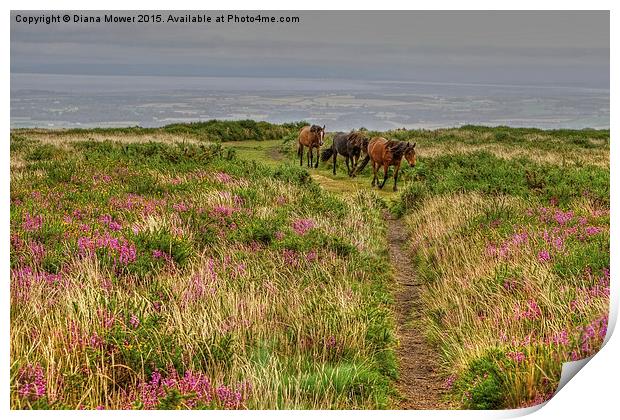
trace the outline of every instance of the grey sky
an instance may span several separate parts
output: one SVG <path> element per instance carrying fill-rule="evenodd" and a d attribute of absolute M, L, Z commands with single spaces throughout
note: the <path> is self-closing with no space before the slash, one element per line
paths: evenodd
<path fill-rule="evenodd" d="M 49 15 L 63 12 L 14 12 L 11 17 L 11 72 L 122 75 L 253 76 L 403 80 L 455 82 L 568 85 L 609 89 L 609 12 L 355 12 L 260 12 L 264 15 L 301 16 L 301 24 L 78 24 L 29 25 L 15 22 L 15 15 Z M 157 13 L 183 15 L 185 11 Z M 102 16 L 105 12 L 80 12 Z M 204 12 L 211 16 L 229 12 Z M 133 12 L 113 12 L 123 16 Z"/>

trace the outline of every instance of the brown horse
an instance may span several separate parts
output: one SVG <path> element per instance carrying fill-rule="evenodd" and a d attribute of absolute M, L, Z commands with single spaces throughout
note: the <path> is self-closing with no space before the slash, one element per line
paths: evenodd
<path fill-rule="evenodd" d="M 397 192 L 397 178 L 403 155 L 411 166 L 415 166 L 416 160 L 416 154 L 415 149 L 416 143 L 412 144 L 395 140 L 390 140 L 380 137 L 373 137 L 368 144 L 368 158 L 372 161 L 373 175 L 372 186 L 375 186 L 375 182 L 378 182 L 377 172 L 382 165 L 384 169 L 384 177 L 383 181 L 379 186 L 380 190 L 384 186 L 388 177 L 388 172 L 389 166 L 395 166 L 394 173 L 394 185 L 393 190 Z"/>
<path fill-rule="evenodd" d="M 298 155 L 300 159 L 300 166 L 303 166 L 303 152 L 304 146 L 309 147 L 308 156 L 308 167 L 313 167 L 313 149 L 317 148 L 317 158 L 315 168 L 318 168 L 320 147 L 324 144 L 323 143 L 325 132 L 325 125 L 322 127 L 316 125 L 306 126 L 302 128 L 298 137 Z"/>

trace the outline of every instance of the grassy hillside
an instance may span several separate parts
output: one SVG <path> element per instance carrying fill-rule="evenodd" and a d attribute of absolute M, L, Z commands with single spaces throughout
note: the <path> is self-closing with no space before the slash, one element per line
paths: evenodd
<path fill-rule="evenodd" d="M 434 132 L 398 132 L 395 136 L 418 141 L 421 156 L 417 168 L 404 171 L 408 181 L 395 208 L 405 219 L 410 228 L 411 246 L 418 275 L 425 284 L 424 303 L 425 321 L 423 327 L 440 352 L 450 398 L 467 408 L 505 408 L 537 404 L 551 397 L 557 386 L 562 362 L 579 359 L 595 354 L 606 335 L 609 297 L 609 132 L 589 130 L 546 131 L 527 129 L 464 127 L 457 130 L 441 130 Z"/>
<path fill-rule="evenodd" d="M 303 170 L 286 166 L 272 168 L 223 157 L 218 144 L 185 144 L 72 141 L 55 145 L 16 135 L 11 140 L 11 407 L 16 408 L 377 408 L 389 407 L 395 370 L 390 281 L 382 234 L 381 201 L 370 191 L 342 198 L 321 190 Z"/>
<path fill-rule="evenodd" d="M 205 122 L 185 123 L 172 124 L 157 128 L 130 127 L 122 128 L 61 129 L 53 130 L 31 129 L 18 129 L 12 130 L 12 134 L 17 136 L 21 135 L 47 142 L 56 140 L 79 139 L 87 138 L 92 140 L 111 139 L 117 139 L 121 138 L 125 141 L 150 141 L 154 140 L 161 141 L 171 140 L 182 141 L 199 141 L 218 142 L 252 140 L 257 141 L 279 139 L 299 132 L 300 128 L 308 124 L 304 121 L 281 124 L 274 124 L 262 121 L 258 122 L 251 120 L 228 121 L 222 120 L 210 120 Z"/>
<path fill-rule="evenodd" d="M 447 396 L 453 403 L 466 408 L 510 408 L 537 404 L 551 397 L 559 380 L 562 362 L 591 356 L 599 349 L 606 333 L 609 296 L 609 130 L 548 130 L 495 127 L 464 126 L 456 129 L 368 132 L 369 136 L 381 136 L 417 143 L 418 163 L 414 169 L 403 163 L 401 170 L 401 194 L 376 190 L 396 214 L 403 216 L 409 227 L 412 263 L 425 286 L 423 299 L 424 323 L 420 326 L 440 353 Z M 338 174 L 333 178 L 329 165 L 323 164 L 311 173 L 327 188 L 345 193 L 370 189 L 371 174 L 369 167 L 355 180 L 348 180 L 340 157 Z M 295 140 L 286 138 L 280 150 L 295 163 Z"/>
<path fill-rule="evenodd" d="M 298 124 L 275 125 L 243 121 L 173 125 L 159 129 L 15 130 L 11 133 L 11 407 L 16 408 L 391 408 L 399 406 L 394 384 L 400 366 L 395 358 L 394 286 L 382 213 L 388 209 L 403 218 L 408 228 L 413 268 L 423 285 L 421 329 L 439 353 L 447 400 L 463 408 L 509 408 L 536 404 L 549 398 L 557 386 L 562 362 L 595 354 L 606 333 L 609 292 L 609 130 L 548 130 L 476 127 L 368 133 L 417 142 L 418 162 L 414 169 L 403 163 L 398 191 L 371 189 L 369 166 L 354 180 L 345 175 L 341 157 L 336 177 L 325 162 L 316 169 L 300 168 L 295 152 Z"/>

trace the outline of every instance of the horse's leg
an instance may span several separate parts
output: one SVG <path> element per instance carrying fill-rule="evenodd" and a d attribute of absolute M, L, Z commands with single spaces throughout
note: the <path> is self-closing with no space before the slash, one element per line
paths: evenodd
<path fill-rule="evenodd" d="M 351 172 L 349 164 L 349 158 L 350 160 L 349 156 L 345 156 L 345 160 L 347 169 L 347 173 L 350 177 L 351 173 Z"/>
<path fill-rule="evenodd" d="M 312 146 L 309 146 L 308 148 L 307 163 L 307 167 L 311 167 L 311 162 L 310 164 L 313 155 L 312 152 Z"/>
<path fill-rule="evenodd" d="M 360 155 L 361 154 L 356 154 L 355 156 L 355 160 L 353 172 L 352 176 L 355 177 L 357 173 Z"/>
<path fill-rule="evenodd" d="M 337 158 L 338 154 L 337 149 L 333 148 L 333 173 L 334 177 L 336 174 L 336 170 Z"/>
<path fill-rule="evenodd" d="M 377 176 L 377 166 L 375 162 L 373 161 L 372 163 L 373 177 L 371 185 L 373 188 L 376 184 Z"/>
<path fill-rule="evenodd" d="M 398 174 L 400 166 L 400 162 L 397 164 L 396 164 L 394 172 L 394 184 L 393 191 L 397 191 L 397 184 Z"/>
<path fill-rule="evenodd" d="M 320 157 L 320 146 L 318 146 L 317 149 L 317 158 L 316 163 L 314 167 L 317 168 L 318 168 Z"/>
<path fill-rule="evenodd" d="M 300 166 L 303 166 L 303 158 L 304 146 L 300 142 L 298 151 L 300 159 Z"/>
<path fill-rule="evenodd" d="M 386 163 L 384 163 L 384 177 L 383 181 L 380 186 L 379 188 L 382 189 L 384 186 L 388 177 L 388 173 L 389 165 L 386 161 Z"/>

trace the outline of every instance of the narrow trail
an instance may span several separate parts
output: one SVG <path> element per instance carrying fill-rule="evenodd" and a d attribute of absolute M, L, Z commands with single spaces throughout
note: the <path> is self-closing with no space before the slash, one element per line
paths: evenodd
<path fill-rule="evenodd" d="M 396 303 L 397 333 L 399 340 L 399 346 L 397 352 L 400 370 L 397 386 L 403 398 L 398 408 L 405 409 L 443 409 L 450 408 L 441 398 L 443 391 L 443 384 L 437 370 L 437 359 L 436 352 L 427 342 L 418 325 L 422 314 L 417 310 L 420 306 L 420 291 L 421 285 L 417 279 L 408 254 L 403 250 L 407 242 L 407 230 L 402 221 L 389 216 L 386 217 L 388 226 L 388 242 L 390 261 L 394 269 L 398 290 L 395 297 Z"/>
<path fill-rule="evenodd" d="M 451 406 L 442 400 L 443 382 L 438 374 L 436 352 L 427 342 L 419 326 L 421 304 L 419 295 L 421 286 L 418 282 L 409 256 L 405 250 L 407 242 L 407 230 L 402 221 L 386 213 L 388 229 L 387 236 L 390 262 L 393 267 L 398 288 L 395 298 L 396 302 L 397 334 L 399 339 L 397 354 L 400 372 L 397 386 L 403 399 L 397 407 L 401 409 L 447 409 Z M 370 178 L 332 177 L 331 169 L 321 165 L 321 169 L 310 169 L 311 177 L 327 190 L 341 194 L 369 187 Z M 279 142 L 263 142 L 250 148 L 254 153 L 241 149 L 238 143 L 232 145 L 244 158 L 255 158 L 259 156 L 263 162 L 280 163 L 287 158 L 279 149 Z M 392 196 L 390 188 L 375 191 L 382 197 L 388 199 Z"/>

